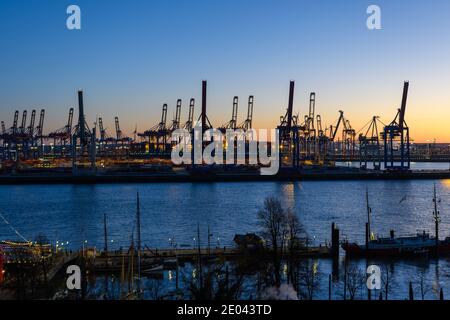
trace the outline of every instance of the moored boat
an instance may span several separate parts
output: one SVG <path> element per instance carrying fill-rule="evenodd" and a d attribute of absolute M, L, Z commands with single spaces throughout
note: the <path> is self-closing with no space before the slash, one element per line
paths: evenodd
<path fill-rule="evenodd" d="M 434 205 L 433 217 L 435 221 L 435 235 L 431 236 L 427 231 L 418 232 L 416 235 L 396 237 L 392 229 L 390 233 L 390 237 L 379 238 L 372 235 L 370 229 L 370 219 L 371 209 L 369 205 L 368 191 L 366 191 L 367 214 L 366 233 L 366 239 L 365 244 L 360 244 L 346 240 L 341 245 L 348 256 L 371 256 L 382 257 L 411 256 L 423 255 L 428 253 L 441 254 L 450 253 L 450 237 L 447 237 L 443 240 L 439 240 L 439 225 L 440 221 L 439 212 L 437 209 L 436 188 L 434 186 L 434 195 L 433 199 Z"/>

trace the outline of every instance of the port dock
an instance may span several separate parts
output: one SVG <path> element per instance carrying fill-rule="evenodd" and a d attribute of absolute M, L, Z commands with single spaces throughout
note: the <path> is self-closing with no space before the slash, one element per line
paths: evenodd
<path fill-rule="evenodd" d="M 102 173 L 81 175 L 76 175 L 64 173 L 9 174 L 7 175 L 0 175 L 0 184 L 55 184 L 78 183 L 86 184 L 105 183 L 136 183 L 191 182 L 232 182 L 255 181 L 312 181 L 335 180 L 391 180 L 414 179 L 450 179 L 450 171 L 442 170 L 422 170 L 400 171 L 388 172 L 390 171 L 382 171 L 341 168 L 333 168 L 335 169 L 293 170 L 282 171 L 275 175 L 261 175 L 257 173 L 249 173 L 251 174 L 229 172 L 221 174 L 216 173 L 202 174 L 194 174 L 186 172 L 181 173 L 177 172 L 163 173 L 127 172 Z"/>

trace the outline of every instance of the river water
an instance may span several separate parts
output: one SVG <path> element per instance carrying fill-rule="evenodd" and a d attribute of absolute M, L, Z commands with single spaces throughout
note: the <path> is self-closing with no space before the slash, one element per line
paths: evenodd
<path fill-rule="evenodd" d="M 136 193 L 140 193 L 141 207 L 142 242 L 150 247 L 168 247 L 174 243 L 185 247 L 196 245 L 197 225 L 200 225 L 200 239 L 203 246 L 207 243 L 207 230 L 209 225 L 212 245 L 230 246 L 235 233 L 258 232 L 256 214 L 266 196 L 275 196 L 296 213 L 305 227 L 312 243 L 317 245 L 330 239 L 331 222 L 335 222 L 341 230 L 342 238 L 363 242 L 366 217 L 365 190 L 369 190 L 372 213 L 372 230 L 381 236 L 387 236 L 391 228 L 399 235 L 412 234 L 420 230 L 434 230 L 432 192 L 435 183 L 439 200 L 438 204 L 442 221 L 440 229 L 441 237 L 450 236 L 450 180 L 397 180 L 391 181 L 317 181 L 295 182 L 189 183 L 109 184 L 85 185 L 22 185 L 0 186 L 0 213 L 10 222 L 9 226 L 0 219 L 0 239 L 20 239 L 13 228 L 26 238 L 31 240 L 42 233 L 52 241 L 73 249 L 84 246 L 103 248 L 103 216 L 106 212 L 110 250 L 129 246 L 135 225 Z M 398 282 L 396 292 L 392 297 L 402 299 L 407 297 L 408 283 L 413 275 L 424 274 L 435 288 L 442 286 L 450 292 L 450 266 L 447 258 L 436 260 L 393 261 L 390 265 Z M 331 269 L 331 261 L 319 260 L 320 272 L 327 276 Z M 328 277 L 326 276 L 318 297 L 328 297 Z M 359 261 L 362 267 L 366 267 L 367 261 Z M 434 294 L 430 291 L 427 298 L 433 298 Z"/>

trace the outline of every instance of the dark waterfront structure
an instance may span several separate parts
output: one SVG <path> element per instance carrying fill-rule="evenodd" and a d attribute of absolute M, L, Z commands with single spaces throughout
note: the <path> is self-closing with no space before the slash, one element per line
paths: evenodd
<path fill-rule="evenodd" d="M 384 164 L 386 169 L 391 170 L 410 170 L 410 146 L 409 129 L 405 120 L 405 115 L 408 92 L 409 82 L 405 82 L 404 85 L 401 106 L 395 118 L 389 125 L 385 127 L 382 135 L 384 143 Z"/>
<path fill-rule="evenodd" d="M 86 120 L 82 91 L 78 91 L 78 124 L 72 126 L 74 110 L 70 107 L 67 124 L 62 128 L 48 134 L 43 135 L 44 110 L 41 111 L 38 127 L 34 128 L 36 111 L 32 111 L 30 125 L 26 127 L 27 111 L 23 113 L 21 125 L 19 126 L 19 111 L 15 112 L 12 127 L 7 131 L 3 121 L 0 139 L 2 143 L 1 153 L 2 171 L 6 173 L 38 173 L 44 170 L 46 174 L 66 172 L 75 175 L 95 175 L 100 172 L 114 175 L 120 173 L 174 173 L 170 158 L 174 143 L 171 139 L 172 132 L 180 128 L 190 131 L 193 139 L 194 131 L 194 99 L 190 99 L 188 118 L 182 126 L 182 99 L 177 99 L 174 118 L 169 125 L 167 120 L 168 104 L 163 104 L 160 122 L 142 133 L 138 133 L 136 128 L 133 139 L 129 137 L 121 130 L 118 116 L 114 118 L 116 132 L 114 136 L 108 135 L 103 125 L 103 118 L 99 116 L 91 131 Z M 379 133 L 377 123 L 381 122 L 378 116 L 373 116 L 371 121 L 361 130 L 357 140 L 355 131 L 341 109 L 335 125 L 323 128 L 320 114 L 317 114 L 316 93 L 310 92 L 308 113 L 302 118 L 294 114 L 294 96 L 295 82 L 290 80 L 288 102 L 285 115 L 281 117 L 277 127 L 279 134 L 279 161 L 281 169 L 278 178 L 286 175 L 296 179 L 297 175 L 308 177 L 315 173 L 317 177 L 328 176 L 332 178 L 343 177 L 344 171 L 335 173 L 327 170 L 336 168 L 335 163 L 345 161 L 360 161 L 360 168 L 368 173 L 348 171 L 349 178 L 371 177 L 384 178 L 389 176 L 377 171 L 409 171 L 411 161 L 450 161 L 450 149 L 446 146 L 428 144 L 425 148 L 420 145 L 415 145 L 411 148 L 409 128 L 406 123 L 405 116 L 409 82 L 404 83 L 401 106 L 394 120 Z M 233 97 L 231 120 L 218 128 L 222 133 L 229 129 L 241 129 L 247 134 L 252 133 L 254 102 L 254 96 L 250 95 L 248 99 L 247 118 L 238 126 L 238 96 Z M 197 122 L 202 125 L 201 134 L 213 127 L 207 115 L 207 82 L 203 80 L 201 94 L 201 111 Z M 210 173 L 224 171 L 226 166 L 212 166 L 204 164 L 184 165 L 191 173 L 206 172 Z M 246 174 L 238 173 L 245 179 L 253 179 L 251 172 L 260 168 L 254 165 L 228 167 L 226 174 L 232 176 L 235 170 L 249 170 Z M 250 155 L 248 135 L 245 141 L 246 158 Z M 192 149 L 191 157 L 192 163 L 197 156 Z M 211 141 L 203 141 L 202 151 L 206 145 Z M 381 167 L 381 154 L 382 150 L 384 159 Z M 390 173 L 390 177 L 396 177 L 398 173 Z M 427 177 L 427 172 L 419 175 Z M 410 177 L 419 176 L 412 173 Z"/>

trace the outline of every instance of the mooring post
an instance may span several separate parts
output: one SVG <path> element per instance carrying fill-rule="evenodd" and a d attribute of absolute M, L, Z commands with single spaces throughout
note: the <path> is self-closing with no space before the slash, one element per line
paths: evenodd
<path fill-rule="evenodd" d="M 334 222 L 332 224 L 332 229 L 331 236 L 332 240 L 331 247 L 331 251 L 333 258 L 337 258 L 339 255 L 339 230 L 336 226 Z"/>
<path fill-rule="evenodd" d="M 328 289 L 329 293 L 328 291 L 329 296 L 329 300 L 331 300 L 332 292 L 331 290 L 332 276 L 333 275 L 329 274 L 329 291 Z"/>
<path fill-rule="evenodd" d="M 412 300 L 410 301 L 414 300 L 414 296 L 413 291 L 412 283 L 410 280 L 409 285 L 409 300 Z"/>

